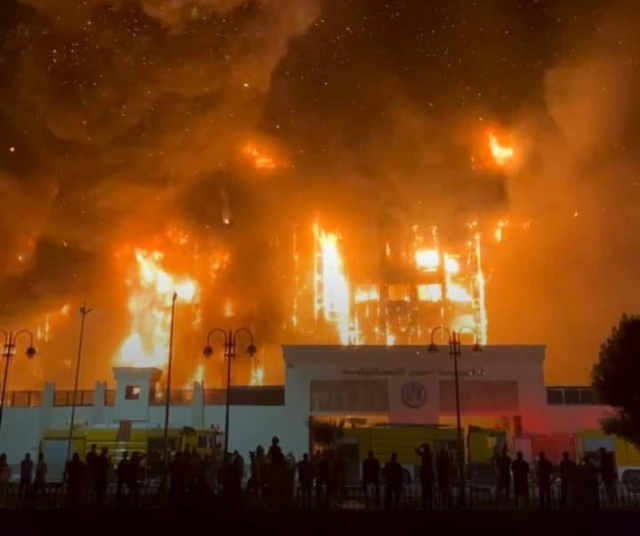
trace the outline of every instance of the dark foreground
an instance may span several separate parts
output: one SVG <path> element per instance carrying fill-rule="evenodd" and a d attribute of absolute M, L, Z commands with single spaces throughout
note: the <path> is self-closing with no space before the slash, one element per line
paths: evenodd
<path fill-rule="evenodd" d="M 269 511 L 237 513 L 214 511 L 130 510 L 8 510 L 0 511 L 0 523 L 2 534 L 39 535 L 73 534 L 121 536 L 126 535 L 158 535 L 187 536 L 205 534 L 223 534 L 233 536 L 256 535 L 329 535 L 370 535 L 407 536 L 427 534 L 462 535 L 527 535 L 548 536 L 554 534 L 565 535 L 640 535 L 640 513 L 629 511 L 552 511 L 542 513 L 533 511 L 439 511 L 426 513 L 418 511 L 335 511 L 315 512 L 293 511 Z"/>

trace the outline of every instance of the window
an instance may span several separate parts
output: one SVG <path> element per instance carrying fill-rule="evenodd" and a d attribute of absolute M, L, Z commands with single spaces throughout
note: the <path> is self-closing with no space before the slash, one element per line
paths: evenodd
<path fill-rule="evenodd" d="M 554 387 L 550 388 L 547 388 L 547 403 L 550 405 L 599 405 L 600 403 L 594 390 L 590 387 Z"/>
<path fill-rule="evenodd" d="M 594 391 L 590 389 L 586 388 L 580 390 L 581 404 L 586 405 L 596 405 L 597 403 L 596 397 Z"/>
<path fill-rule="evenodd" d="M 140 386 L 136 386 L 128 385 L 130 386 L 126 386 L 125 399 L 128 400 L 140 400 L 141 388 Z"/>
<path fill-rule="evenodd" d="M 547 401 L 549 405 L 561 405 L 564 403 L 563 390 L 561 389 L 547 389 Z"/>
<path fill-rule="evenodd" d="M 564 399 L 565 405 L 580 405 L 580 389 L 574 389 L 568 388 L 564 390 Z"/>

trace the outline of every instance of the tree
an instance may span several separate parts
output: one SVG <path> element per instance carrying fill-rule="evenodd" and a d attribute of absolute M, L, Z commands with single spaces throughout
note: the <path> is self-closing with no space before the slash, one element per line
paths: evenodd
<path fill-rule="evenodd" d="M 338 421 L 330 420 L 316 420 L 309 417 L 308 425 L 310 429 L 312 441 L 317 444 L 326 448 L 333 448 L 337 442 L 343 437 L 345 421 L 343 420 Z"/>
<path fill-rule="evenodd" d="M 599 397 L 599 401 L 615 408 L 615 414 L 601 423 L 604 431 L 624 438 L 640 447 L 640 316 L 636 315 L 631 316 L 623 315 L 617 327 L 613 328 L 611 335 L 601 347 L 599 361 L 592 369 L 592 385 Z"/>

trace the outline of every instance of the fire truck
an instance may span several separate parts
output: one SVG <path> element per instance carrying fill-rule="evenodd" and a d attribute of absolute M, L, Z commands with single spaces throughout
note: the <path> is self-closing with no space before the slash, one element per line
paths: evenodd
<path fill-rule="evenodd" d="M 108 448 L 113 467 L 121 460 L 125 451 L 131 455 L 134 451 L 145 456 L 144 463 L 147 477 L 153 478 L 159 474 L 163 462 L 164 444 L 164 428 L 134 427 L 129 422 L 111 427 L 78 427 L 73 430 L 70 453 L 79 453 L 83 460 L 94 444 L 98 452 L 104 447 Z M 216 428 L 202 429 L 183 427 L 183 428 L 168 428 L 168 448 L 170 453 L 184 450 L 188 446 L 202 456 L 207 455 L 216 459 L 222 457 L 223 432 Z M 44 455 L 48 465 L 48 480 L 52 482 L 62 481 L 69 448 L 69 429 L 52 429 L 44 431 L 40 446 L 40 450 Z"/>

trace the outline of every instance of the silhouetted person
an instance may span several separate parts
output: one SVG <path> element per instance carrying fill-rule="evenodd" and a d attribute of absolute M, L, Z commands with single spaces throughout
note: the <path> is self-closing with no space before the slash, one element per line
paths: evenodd
<path fill-rule="evenodd" d="M 302 504 L 303 508 L 307 509 L 311 507 L 312 490 L 314 474 L 313 473 L 313 467 L 309 459 L 308 454 L 304 453 L 302 461 L 298 462 L 298 480 L 300 485 Z"/>
<path fill-rule="evenodd" d="M 36 466 L 34 484 L 34 497 L 36 498 L 41 495 L 46 496 L 46 483 L 47 479 L 48 467 L 44 459 L 44 454 L 40 452 Z"/>
<path fill-rule="evenodd" d="M 76 508 L 79 504 L 80 498 L 82 494 L 83 485 L 86 473 L 86 465 L 81 461 L 79 453 L 74 453 L 71 460 L 67 465 L 66 473 L 67 483 L 67 488 L 70 505 Z"/>
<path fill-rule="evenodd" d="M 523 453 L 518 451 L 516 460 L 513 461 L 511 469 L 513 474 L 514 484 L 514 493 L 516 505 L 519 509 L 528 505 L 529 488 L 528 481 L 530 469 L 529 465 L 523 458 Z"/>
<path fill-rule="evenodd" d="M 110 461 L 107 447 L 103 447 L 100 454 L 95 457 L 92 462 L 93 465 L 91 470 L 92 474 L 92 483 L 95 493 L 96 504 L 99 506 L 103 505 L 107 487 L 110 467 Z"/>
<path fill-rule="evenodd" d="M 386 508 L 393 508 L 398 509 L 400 505 L 400 497 L 402 490 L 402 467 L 397 460 L 397 453 L 393 452 L 390 460 L 384 467 L 385 485 L 385 502 Z"/>
<path fill-rule="evenodd" d="M 572 504 L 573 488 L 575 479 L 576 463 L 569 458 L 569 453 L 565 451 L 563 454 L 563 458 L 560 464 L 561 490 L 561 504 L 562 508 L 569 508 Z"/>
<path fill-rule="evenodd" d="M 187 469 L 187 463 L 181 452 L 176 452 L 175 456 L 170 465 L 170 493 L 175 507 L 183 507 L 184 503 L 185 484 L 185 480 Z"/>
<path fill-rule="evenodd" d="M 328 501 L 331 473 L 330 460 L 326 451 L 322 455 L 318 456 L 316 476 L 316 496 L 319 508 L 324 508 L 328 507 Z"/>
<path fill-rule="evenodd" d="M 25 453 L 25 458 L 21 461 L 20 468 L 19 504 L 24 506 L 29 498 L 33 476 L 33 462 L 29 453 Z"/>
<path fill-rule="evenodd" d="M 130 463 L 128 451 L 124 451 L 122 458 L 118 464 L 116 472 L 117 472 L 117 499 L 119 506 L 122 506 L 124 501 L 122 495 L 123 489 L 125 485 L 128 487 L 130 466 Z M 128 491 L 130 492 L 130 488 Z"/>
<path fill-rule="evenodd" d="M 434 464 L 433 453 L 430 447 L 426 442 L 423 445 L 415 450 L 416 454 L 421 458 L 420 475 L 421 486 L 422 508 L 425 509 L 431 509 L 433 506 L 433 487 L 435 478 L 434 477 Z"/>
<path fill-rule="evenodd" d="M 540 507 L 543 509 L 550 507 L 550 494 L 551 482 L 553 474 L 553 468 L 551 463 L 547 460 L 544 452 L 540 452 L 539 457 L 537 471 L 538 469 L 538 479 L 540 503 Z"/>
<path fill-rule="evenodd" d="M 211 488 L 211 480 L 210 475 L 212 466 L 210 460 L 209 455 L 205 455 L 203 459 L 199 463 L 197 474 L 197 486 L 198 492 L 201 496 L 208 495 Z"/>
<path fill-rule="evenodd" d="M 497 486 L 496 503 L 499 505 L 503 493 L 506 498 L 507 505 L 509 504 L 511 483 L 511 467 L 512 461 L 507 452 L 507 448 L 504 446 L 502 451 L 496 460 L 497 480 Z"/>
<path fill-rule="evenodd" d="M 333 490 L 334 500 L 341 500 L 345 493 L 346 487 L 346 480 L 347 466 L 344 460 L 340 454 L 336 452 L 334 457 L 333 466 Z"/>
<path fill-rule="evenodd" d="M 129 463 L 129 466 L 127 478 L 127 485 L 129 489 L 129 492 L 133 499 L 133 505 L 136 509 L 139 505 L 140 493 L 140 488 L 143 476 L 142 473 L 142 460 L 146 457 L 137 452 L 134 452 Z"/>
<path fill-rule="evenodd" d="M 95 492 L 95 489 L 93 479 L 95 466 L 95 462 L 98 456 L 97 445 L 93 443 L 90 448 L 90 451 L 86 454 L 85 459 L 86 468 L 88 469 L 88 483 Z"/>
<path fill-rule="evenodd" d="M 379 482 L 381 466 L 379 460 L 374 455 L 373 451 L 369 451 L 368 456 L 362 463 L 363 483 L 363 490 L 367 509 L 370 505 L 369 500 L 369 490 L 372 486 L 375 491 L 375 504 L 376 508 L 379 507 L 380 487 L 380 482 Z"/>
<path fill-rule="evenodd" d="M 327 473 L 326 490 L 325 499 L 327 507 L 333 507 L 337 488 L 337 479 L 336 462 L 333 450 L 328 449 L 326 453 L 327 465 Z"/>
<path fill-rule="evenodd" d="M 283 465 L 285 461 L 280 445 L 279 446 L 280 441 L 278 437 L 274 436 L 272 439 L 272 443 L 268 451 L 268 459 L 271 464 L 276 465 Z"/>
<path fill-rule="evenodd" d="M 581 507 L 594 508 L 599 508 L 599 495 L 598 470 L 593 462 L 589 453 L 585 453 L 578 467 L 578 473 L 580 476 L 580 494 L 582 498 L 581 503 Z"/>
<path fill-rule="evenodd" d="M 0 455 L 0 507 L 5 507 L 8 488 L 9 484 L 11 480 L 11 469 L 7 461 L 7 456 L 5 452 Z"/>
<path fill-rule="evenodd" d="M 436 470 L 438 486 L 442 500 L 443 508 L 449 508 L 452 504 L 452 500 L 450 486 L 450 477 L 452 464 L 450 454 L 442 447 L 436 458 Z"/>
<path fill-rule="evenodd" d="M 607 452 L 604 448 L 599 448 L 600 456 L 600 474 L 609 507 L 616 505 L 616 489 L 617 473 L 613 454 Z"/>

